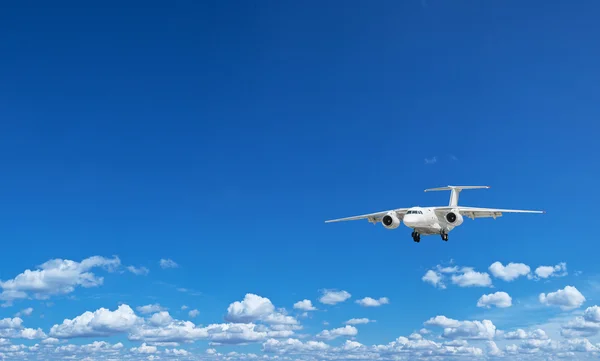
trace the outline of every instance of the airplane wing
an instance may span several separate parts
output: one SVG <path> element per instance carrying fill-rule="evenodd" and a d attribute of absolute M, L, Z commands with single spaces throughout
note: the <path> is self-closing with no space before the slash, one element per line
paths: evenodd
<path fill-rule="evenodd" d="M 363 219 L 368 219 L 370 223 L 376 223 L 380 222 L 384 215 L 390 212 L 395 212 L 399 220 L 403 220 L 404 216 L 408 210 L 408 208 L 399 208 L 401 209 L 396 209 L 367 214 L 330 220 L 325 221 L 325 223 L 330 223 L 343 221 L 347 221 Z"/>
<path fill-rule="evenodd" d="M 545 211 L 529 210 L 518 210 L 506 209 L 484 208 L 472 207 L 458 206 L 456 207 L 437 207 L 435 211 L 449 211 L 452 209 L 458 209 L 461 214 L 472 219 L 479 218 L 494 218 L 501 217 L 505 213 L 537 213 L 539 214 L 546 213 Z"/>

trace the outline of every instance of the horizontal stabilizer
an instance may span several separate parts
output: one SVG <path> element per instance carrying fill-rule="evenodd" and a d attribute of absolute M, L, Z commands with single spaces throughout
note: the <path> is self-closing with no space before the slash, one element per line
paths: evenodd
<path fill-rule="evenodd" d="M 439 191 L 450 190 L 457 189 L 455 190 L 472 189 L 488 189 L 492 187 L 488 186 L 448 186 L 446 187 L 441 187 L 426 189 L 425 192 L 434 191 Z"/>

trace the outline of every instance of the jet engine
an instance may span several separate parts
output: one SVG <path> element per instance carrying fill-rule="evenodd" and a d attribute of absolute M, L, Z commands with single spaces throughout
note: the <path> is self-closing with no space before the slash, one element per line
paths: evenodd
<path fill-rule="evenodd" d="M 457 211 L 459 210 L 452 210 L 445 215 L 445 218 L 448 223 L 454 226 L 457 226 L 462 224 L 463 223 L 463 219 L 462 215 Z"/>
<path fill-rule="evenodd" d="M 397 228 L 400 224 L 401 221 L 398 218 L 395 212 L 388 212 L 384 217 L 383 215 L 382 222 L 383 226 L 387 229 L 393 229 Z"/>

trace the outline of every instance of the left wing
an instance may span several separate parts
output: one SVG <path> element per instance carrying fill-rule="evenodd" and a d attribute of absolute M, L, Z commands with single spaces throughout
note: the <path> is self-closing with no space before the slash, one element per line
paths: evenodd
<path fill-rule="evenodd" d="M 368 219 L 370 223 L 375 223 L 380 222 L 384 215 L 390 212 L 395 212 L 399 220 L 403 220 L 404 216 L 408 210 L 408 208 L 401 208 L 397 209 L 379 212 L 361 215 L 349 217 L 330 220 L 325 221 L 325 223 L 330 223 L 334 222 L 347 221 L 363 219 Z"/>
<path fill-rule="evenodd" d="M 487 218 L 491 217 L 495 219 L 495 218 L 500 217 L 505 213 L 534 213 L 541 214 L 546 213 L 545 211 L 529 210 L 517 210 L 505 209 L 485 208 L 457 206 L 458 207 L 437 207 L 435 211 L 442 210 L 448 210 L 457 209 L 463 215 L 472 219 L 479 218 Z"/>

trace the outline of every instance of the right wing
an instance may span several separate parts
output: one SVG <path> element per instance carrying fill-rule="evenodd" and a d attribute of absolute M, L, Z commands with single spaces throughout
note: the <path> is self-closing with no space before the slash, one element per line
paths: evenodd
<path fill-rule="evenodd" d="M 479 218 L 494 218 L 501 217 L 505 213 L 545 213 L 545 211 L 531 210 L 522 210 L 506 209 L 486 208 L 459 206 L 454 207 L 450 206 L 446 207 L 436 207 L 435 211 L 449 211 L 453 209 L 457 209 L 463 215 L 472 219 Z"/>
<path fill-rule="evenodd" d="M 408 210 L 408 208 L 400 208 L 398 209 L 390 210 L 373 213 L 355 216 L 343 218 L 336 219 L 325 221 L 325 223 L 330 223 L 334 222 L 347 221 L 363 219 L 367 219 L 371 223 L 376 223 L 380 222 L 384 215 L 390 212 L 395 212 L 399 220 L 403 220 L 404 216 Z"/>

